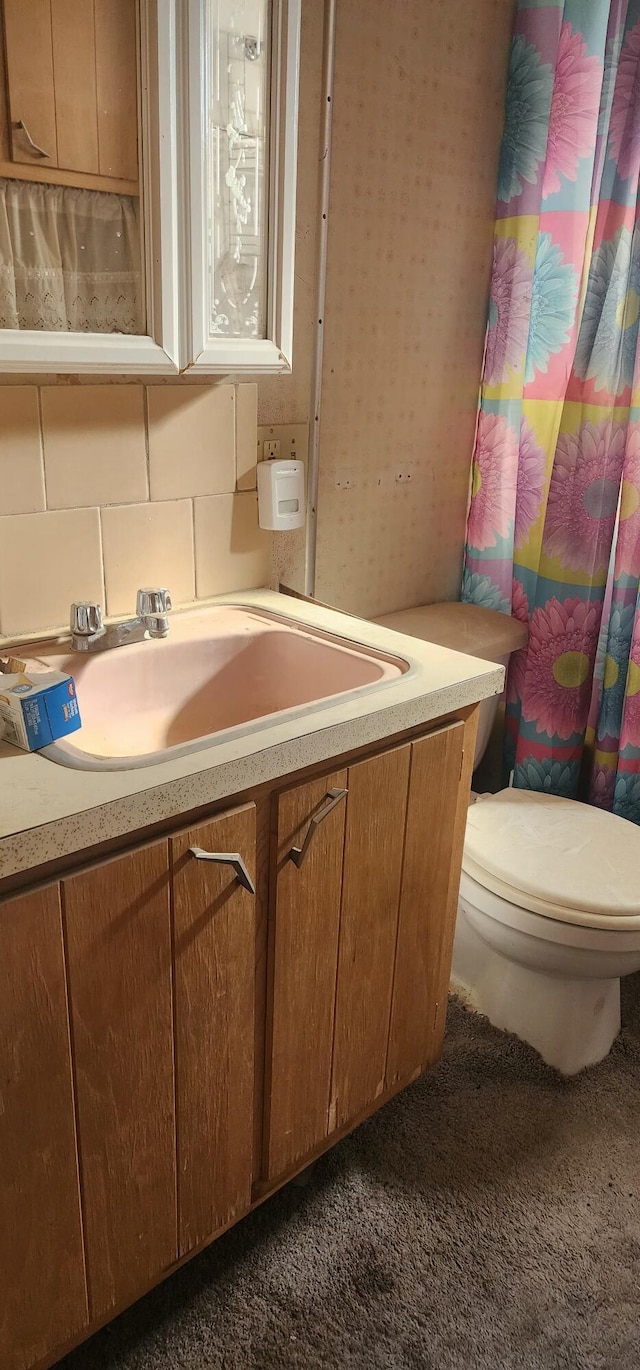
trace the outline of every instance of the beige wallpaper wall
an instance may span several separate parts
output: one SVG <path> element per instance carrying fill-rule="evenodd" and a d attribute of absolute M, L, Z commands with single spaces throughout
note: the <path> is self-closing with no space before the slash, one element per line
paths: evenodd
<path fill-rule="evenodd" d="M 459 595 L 468 483 L 485 326 L 498 157 L 513 0 L 339 0 L 337 36 L 320 473 L 317 598 L 366 616 Z"/>
<path fill-rule="evenodd" d="M 485 318 L 497 158 L 513 0 L 339 0 L 323 403 L 317 597 L 370 615 L 458 592 L 471 448 Z M 322 0 L 303 0 L 293 374 L 239 386 L 178 381 L 158 385 L 74 382 L 74 378 L 0 378 L 0 639 L 64 625 L 72 598 L 99 597 L 111 615 L 131 612 L 139 583 L 168 583 L 176 602 L 270 582 L 272 543 L 258 528 L 252 471 L 256 449 L 256 423 L 308 421 L 314 324 L 323 11 Z M 274 538 L 276 574 L 302 588 L 303 538 L 294 534 Z"/>

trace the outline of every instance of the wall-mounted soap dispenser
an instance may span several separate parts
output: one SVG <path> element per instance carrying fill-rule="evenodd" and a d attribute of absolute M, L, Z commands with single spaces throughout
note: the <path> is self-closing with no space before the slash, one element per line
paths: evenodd
<path fill-rule="evenodd" d="M 257 478 L 259 522 L 261 528 L 272 530 L 289 530 L 303 526 L 305 517 L 304 500 L 304 463 L 297 460 L 276 460 L 259 461 L 257 468 Z"/>

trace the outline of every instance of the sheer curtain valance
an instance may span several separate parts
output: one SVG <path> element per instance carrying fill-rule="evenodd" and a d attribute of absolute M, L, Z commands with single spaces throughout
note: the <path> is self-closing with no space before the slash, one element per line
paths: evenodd
<path fill-rule="evenodd" d="M 0 329 L 142 334 L 145 328 L 138 199 L 89 190 L 0 178 Z"/>

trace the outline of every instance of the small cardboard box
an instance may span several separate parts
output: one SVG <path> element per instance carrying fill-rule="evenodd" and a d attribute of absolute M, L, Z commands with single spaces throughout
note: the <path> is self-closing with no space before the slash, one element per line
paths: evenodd
<path fill-rule="evenodd" d="M 60 671 L 22 672 L 12 674 L 0 674 L 0 738 L 26 750 L 33 751 L 45 746 L 57 739 L 79 729 L 81 722 L 74 679 Z"/>

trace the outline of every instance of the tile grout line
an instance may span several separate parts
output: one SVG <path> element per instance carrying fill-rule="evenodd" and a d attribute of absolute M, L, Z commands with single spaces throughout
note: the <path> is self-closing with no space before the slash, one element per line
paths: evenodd
<path fill-rule="evenodd" d="M 45 512 L 50 511 L 47 484 L 47 476 L 45 454 L 44 429 L 44 424 L 42 406 L 42 387 L 38 385 L 36 388 L 40 451 L 42 466 Z"/>
<path fill-rule="evenodd" d="M 151 503 L 151 484 L 150 461 L 149 424 L 148 391 L 148 387 L 143 384 L 143 422 L 144 426 L 145 458 L 147 497 L 146 502 Z"/>
<path fill-rule="evenodd" d="M 99 531 L 98 546 L 100 562 L 104 609 L 105 614 L 108 614 L 106 577 L 104 551 L 103 528 L 103 507 L 97 505 Z"/>
<path fill-rule="evenodd" d="M 190 497 L 191 513 L 192 539 L 193 582 L 195 599 L 199 599 L 198 588 L 198 580 L 196 544 L 196 538 L 195 497 Z"/>

